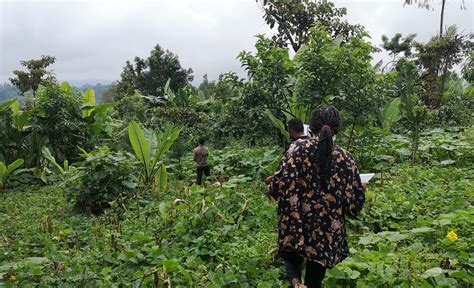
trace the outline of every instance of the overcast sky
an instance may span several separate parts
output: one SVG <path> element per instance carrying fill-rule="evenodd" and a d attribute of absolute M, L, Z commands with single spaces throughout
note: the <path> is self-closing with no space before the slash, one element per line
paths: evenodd
<path fill-rule="evenodd" d="M 255 35 L 270 32 L 263 20 L 261 6 L 252 0 L 137 1 L 100 0 L 88 1 L 10 1 L 0 0 L 0 83 L 7 81 L 14 69 L 20 69 L 19 60 L 37 58 L 42 54 L 56 56 L 57 62 L 52 67 L 60 80 L 98 82 L 118 80 L 126 60 L 130 60 L 137 56 L 147 58 L 151 49 L 157 44 L 177 54 L 183 67 L 193 69 L 196 83 L 207 73 L 210 79 L 215 79 L 221 72 L 234 71 L 245 76 L 236 57 L 241 50 L 254 51 Z M 347 20 L 364 25 L 371 35 L 373 43 L 379 45 L 381 34 L 391 36 L 399 31 L 404 34 L 417 33 L 417 41 L 426 41 L 437 32 L 439 25 L 440 0 L 434 0 L 434 11 L 403 5 L 403 0 L 335 0 L 336 5 L 348 7 Z M 462 32 L 474 32 L 473 0 L 465 0 L 465 10 L 460 10 L 461 0 L 447 0 L 445 15 L 445 25 L 457 25 Z M 376 60 L 381 59 L 384 55 L 373 55 Z"/>

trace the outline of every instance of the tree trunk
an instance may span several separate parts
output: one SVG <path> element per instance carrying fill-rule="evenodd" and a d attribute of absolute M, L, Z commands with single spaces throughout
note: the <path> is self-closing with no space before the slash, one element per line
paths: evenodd
<path fill-rule="evenodd" d="M 440 20 L 440 39 L 443 35 L 443 31 L 444 19 L 444 12 L 446 0 L 442 0 L 442 4 Z"/>

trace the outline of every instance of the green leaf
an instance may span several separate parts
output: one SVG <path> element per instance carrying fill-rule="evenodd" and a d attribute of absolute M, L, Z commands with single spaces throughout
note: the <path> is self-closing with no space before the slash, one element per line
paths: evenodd
<path fill-rule="evenodd" d="M 172 128 L 171 126 L 167 126 L 165 129 L 164 133 L 158 136 L 158 140 L 159 146 L 155 152 L 154 159 L 154 166 L 161 158 L 170 148 L 179 136 L 180 132 L 180 129 L 176 128 Z"/>
<path fill-rule="evenodd" d="M 398 232 L 395 232 L 391 233 L 386 237 L 388 241 L 395 242 L 400 241 L 405 239 L 409 237 L 408 236 L 407 234 L 401 234 Z"/>
<path fill-rule="evenodd" d="M 439 267 L 435 267 L 425 271 L 421 276 L 424 280 L 425 279 L 432 277 L 435 277 L 443 273 L 443 269 Z"/>
<path fill-rule="evenodd" d="M 15 161 L 8 165 L 5 171 L 4 176 L 5 178 L 9 176 L 14 170 L 18 168 L 22 165 L 23 165 L 24 161 L 24 160 L 20 158 L 20 159 L 15 160 Z"/>
<path fill-rule="evenodd" d="M 157 170 L 156 174 L 155 175 L 155 186 L 157 190 L 158 195 L 159 195 L 166 190 L 167 186 L 167 174 L 166 167 L 163 163 Z"/>
<path fill-rule="evenodd" d="M 424 233 L 433 231 L 435 229 L 428 227 L 421 227 L 417 228 L 413 228 L 410 232 L 415 233 Z"/>
<path fill-rule="evenodd" d="M 31 114 L 31 112 L 26 112 L 24 111 L 15 117 L 15 127 L 19 130 L 21 131 L 26 124 L 27 124 Z"/>
<path fill-rule="evenodd" d="M 6 177 L 5 178 L 6 167 L 4 163 L 2 162 L 0 162 L 0 183 L 4 183 L 3 182 Z"/>
<path fill-rule="evenodd" d="M 267 109 L 266 111 L 265 109 L 265 114 L 269 117 L 274 126 L 279 129 L 281 134 L 289 141 L 290 141 L 290 136 L 283 122 L 279 119 L 275 117 L 271 111 Z"/>
<path fill-rule="evenodd" d="M 95 91 L 89 87 L 84 94 L 84 104 L 88 105 L 92 108 L 87 109 L 84 111 L 83 112 L 83 118 L 85 118 L 91 115 L 95 105 L 96 100 L 95 99 Z"/>
<path fill-rule="evenodd" d="M 47 147 L 43 146 L 41 151 L 42 151 L 43 156 L 53 164 L 55 165 L 62 175 L 66 174 L 65 173 L 64 169 L 57 163 L 55 158 L 51 153 L 49 149 Z"/>
<path fill-rule="evenodd" d="M 5 102 L 0 105 L 0 111 L 2 111 L 9 107 L 11 107 L 14 102 L 19 100 L 17 99 L 19 98 L 16 98 L 9 100 Z"/>
<path fill-rule="evenodd" d="M 49 259 L 45 257 L 28 257 L 26 260 L 26 261 L 39 265 L 45 264 L 49 262 Z"/>
<path fill-rule="evenodd" d="M 15 98 L 13 102 L 11 104 L 12 115 L 15 117 L 19 114 L 19 104 L 20 106 L 18 98 Z"/>
<path fill-rule="evenodd" d="M 401 100 L 400 98 L 396 98 L 389 103 L 387 105 L 383 110 L 381 122 L 382 122 L 383 129 L 387 130 L 391 129 L 389 128 L 400 119 L 400 106 Z"/>
<path fill-rule="evenodd" d="M 134 151 L 136 156 L 139 161 L 143 164 L 145 171 L 147 180 L 150 177 L 151 172 L 150 161 L 150 143 L 146 139 L 143 131 L 137 122 L 130 122 L 128 128 L 129 139 Z"/>

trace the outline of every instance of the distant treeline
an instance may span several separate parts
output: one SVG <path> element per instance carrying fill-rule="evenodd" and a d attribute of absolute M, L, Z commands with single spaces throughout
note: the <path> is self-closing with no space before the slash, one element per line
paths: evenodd
<path fill-rule="evenodd" d="M 0 84 L 0 103 L 4 102 L 10 99 L 21 96 L 21 94 L 17 88 L 11 84 L 9 83 L 3 83 L 5 84 Z M 78 90 L 85 91 L 90 88 L 91 88 L 95 91 L 96 97 L 97 102 L 100 103 L 102 102 L 102 97 L 101 99 L 103 92 L 111 85 L 109 84 L 103 84 L 99 83 L 94 85 L 90 84 L 84 84 L 79 87 L 73 87 L 73 88 Z"/>

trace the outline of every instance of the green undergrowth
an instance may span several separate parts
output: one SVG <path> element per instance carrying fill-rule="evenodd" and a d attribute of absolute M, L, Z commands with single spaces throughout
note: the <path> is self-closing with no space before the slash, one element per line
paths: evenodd
<path fill-rule="evenodd" d="M 62 185 L 5 190 L 0 199 L 0 286 L 43 287 L 97 287 L 152 286 L 157 280 L 159 287 L 169 281 L 174 287 L 283 287 L 287 284 L 281 260 L 274 257 L 276 245 L 276 204 L 264 196 L 265 187 L 253 167 L 270 164 L 270 160 L 246 166 L 246 161 L 216 153 L 215 159 L 234 167 L 231 174 L 223 165 L 220 186 L 209 184 L 205 188 L 189 185 L 192 168 L 183 180 L 175 174 L 171 187 L 160 202 L 144 193 L 125 204 L 111 203 L 112 208 L 99 216 L 76 214 Z M 474 283 L 473 223 L 474 219 L 474 189 L 472 168 L 407 166 L 397 165 L 376 176 L 367 194 L 367 201 L 363 213 L 356 219 L 349 220 L 349 239 L 352 255 L 342 263 L 327 272 L 326 287 L 472 287 Z M 456 233 L 458 239 L 451 240 L 446 237 L 449 232 Z M 191 167 L 188 159 L 183 163 L 183 167 Z"/>

